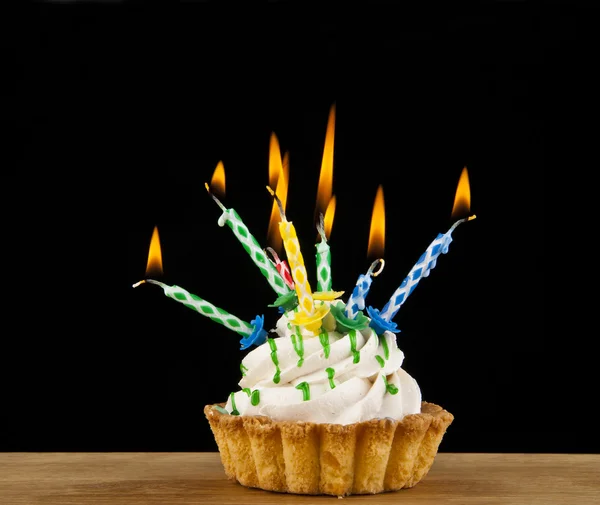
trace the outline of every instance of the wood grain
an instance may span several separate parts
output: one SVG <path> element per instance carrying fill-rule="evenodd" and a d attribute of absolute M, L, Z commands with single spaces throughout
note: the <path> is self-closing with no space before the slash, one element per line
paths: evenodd
<path fill-rule="evenodd" d="M 218 453 L 1 453 L 0 458 L 0 505 L 36 504 L 85 505 L 197 504 L 208 505 L 335 503 L 339 498 L 330 496 L 306 496 L 281 494 L 246 488 L 226 479 Z M 344 498 L 354 504 L 400 503 L 405 504 L 490 504 L 533 505 L 600 504 L 600 454 L 483 454 L 439 453 L 429 474 L 414 488 L 380 495 L 352 496 Z"/>

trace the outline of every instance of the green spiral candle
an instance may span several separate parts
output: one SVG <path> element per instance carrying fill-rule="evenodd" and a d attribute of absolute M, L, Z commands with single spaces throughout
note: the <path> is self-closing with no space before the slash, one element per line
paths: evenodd
<path fill-rule="evenodd" d="M 218 221 L 219 226 L 223 226 L 227 224 L 273 289 L 279 296 L 288 294 L 290 290 L 282 277 L 248 229 L 234 209 L 228 209 L 210 192 L 209 185 L 205 182 L 205 187 L 211 196 L 223 211 L 223 213 Z"/>
<path fill-rule="evenodd" d="M 266 339 L 266 332 L 262 327 L 263 320 L 260 315 L 250 323 L 243 320 L 212 304 L 196 295 L 190 293 L 184 289 L 176 285 L 170 286 L 161 282 L 151 279 L 147 279 L 134 284 L 133 288 L 145 282 L 161 286 L 165 295 L 208 318 L 222 325 L 244 337 L 241 341 L 243 350 L 251 344 L 258 345 L 263 344 Z"/>
<path fill-rule="evenodd" d="M 317 291 L 329 291 L 332 289 L 331 260 L 331 254 L 324 227 L 324 221 L 323 214 L 320 214 L 320 222 L 316 228 L 321 236 L 321 241 L 316 246 L 317 251 L 316 256 L 317 278 Z"/>

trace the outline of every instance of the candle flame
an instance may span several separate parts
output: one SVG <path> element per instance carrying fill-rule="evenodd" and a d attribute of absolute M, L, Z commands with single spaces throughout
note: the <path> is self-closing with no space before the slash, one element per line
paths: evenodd
<path fill-rule="evenodd" d="M 269 170 L 269 186 L 276 188 L 278 181 L 282 168 L 282 160 L 280 152 L 280 147 L 278 139 L 275 133 L 273 131 L 270 138 L 268 172 Z"/>
<path fill-rule="evenodd" d="M 158 229 L 155 225 L 153 232 L 150 245 L 146 270 L 146 277 L 152 276 L 163 275 L 162 260 L 162 256 Z"/>
<path fill-rule="evenodd" d="M 269 159 L 269 186 L 277 188 L 275 189 L 282 207 L 285 212 L 289 182 L 289 153 L 286 151 L 282 161 L 278 139 L 274 133 L 272 133 L 270 142 Z M 282 251 L 282 239 L 279 231 L 278 224 L 281 219 L 280 213 L 277 202 L 274 199 L 267 233 L 267 242 L 273 250 L 280 254 Z"/>
<path fill-rule="evenodd" d="M 332 197 L 333 170 L 334 148 L 335 118 L 336 108 L 334 103 L 330 109 L 327 126 L 320 175 L 319 179 L 315 212 L 315 216 L 319 216 L 321 213 L 325 215 L 327 208 Z"/>
<path fill-rule="evenodd" d="M 327 209 L 324 215 L 324 232 L 327 239 L 330 238 L 336 206 L 336 199 L 335 195 L 333 195 L 327 206 Z"/>
<path fill-rule="evenodd" d="M 370 258 L 379 258 L 383 256 L 385 243 L 385 212 L 384 197 L 382 185 L 379 184 L 373 206 L 367 256 Z"/>
<path fill-rule="evenodd" d="M 459 218 L 468 215 L 470 211 L 470 202 L 471 198 L 470 193 L 470 187 L 467 168 L 465 166 L 461 173 L 456 192 L 451 216 L 454 218 Z"/>
<path fill-rule="evenodd" d="M 226 182 L 224 166 L 223 162 L 219 161 L 213 173 L 210 185 L 210 192 L 221 198 L 225 197 L 226 186 Z"/>

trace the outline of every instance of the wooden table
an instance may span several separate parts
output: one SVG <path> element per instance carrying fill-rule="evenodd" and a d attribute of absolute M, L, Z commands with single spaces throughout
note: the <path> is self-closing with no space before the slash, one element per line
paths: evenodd
<path fill-rule="evenodd" d="M 216 505 L 338 503 L 338 498 L 330 496 L 317 497 L 281 494 L 246 488 L 226 479 L 217 453 L 1 453 L 0 458 L 0 504 L 120 505 L 157 504 Z M 378 495 L 345 497 L 349 503 L 452 504 L 573 505 L 600 504 L 600 455 L 526 454 L 477 454 L 439 453 L 429 474 L 415 488 Z"/>

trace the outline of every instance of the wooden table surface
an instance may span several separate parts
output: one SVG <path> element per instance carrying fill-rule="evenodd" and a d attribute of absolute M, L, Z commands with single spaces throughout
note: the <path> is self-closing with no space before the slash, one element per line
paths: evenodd
<path fill-rule="evenodd" d="M 338 498 L 330 496 L 306 496 L 282 494 L 247 488 L 226 479 L 218 453 L 0 453 L 0 504 L 120 505 L 157 504 L 216 505 L 337 503 Z M 377 495 L 345 497 L 352 504 L 400 503 L 405 504 L 496 504 L 527 505 L 600 504 L 600 455 L 587 454 L 483 454 L 439 453 L 429 474 L 415 488 Z"/>

